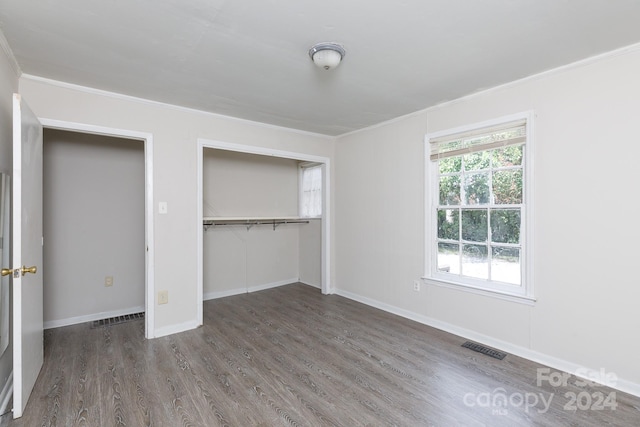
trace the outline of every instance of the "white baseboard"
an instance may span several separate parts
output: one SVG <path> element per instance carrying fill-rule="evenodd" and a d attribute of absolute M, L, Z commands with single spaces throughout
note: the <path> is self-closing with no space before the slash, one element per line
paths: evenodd
<path fill-rule="evenodd" d="M 230 290 L 222 291 L 218 291 L 208 292 L 203 294 L 203 300 L 209 300 L 227 297 L 242 294 L 247 293 L 247 288 L 237 288 Z"/>
<path fill-rule="evenodd" d="M 589 373 L 599 374 L 598 370 L 586 368 L 578 364 L 507 342 L 464 328 L 406 310 L 346 291 L 337 289 L 334 293 L 344 297 L 423 324 L 460 336 L 529 360 L 561 371 L 578 375 L 592 381 L 599 376 Z M 605 384 L 615 389 L 640 397 L 640 384 L 617 377 L 615 384 Z"/>
<path fill-rule="evenodd" d="M 323 288 L 320 286 L 322 285 L 318 285 L 310 283 L 300 280 L 298 280 L 298 282 L 311 287 L 319 289 Z"/>
<path fill-rule="evenodd" d="M 216 299 L 241 294 L 255 292 L 273 288 L 291 284 L 299 281 L 298 277 L 290 279 L 253 286 L 246 288 L 238 288 L 225 291 L 220 291 L 208 292 L 203 294 L 203 300 L 209 300 Z"/>
<path fill-rule="evenodd" d="M 6 413 L 13 408 L 8 408 L 10 402 L 13 394 L 13 370 L 9 376 L 0 394 L 0 414 Z"/>
<path fill-rule="evenodd" d="M 165 327 L 157 328 L 155 332 L 154 338 L 158 338 L 173 334 L 187 331 L 198 328 L 201 324 L 196 320 L 193 320 L 179 324 L 171 325 Z"/>
<path fill-rule="evenodd" d="M 265 284 L 253 286 L 248 288 L 248 293 L 260 291 L 273 288 L 282 286 L 298 282 L 299 278 L 295 277 L 297 278 L 293 278 Z"/>
<path fill-rule="evenodd" d="M 107 318 L 136 313 L 145 312 L 145 306 L 138 306 L 129 308 L 111 311 L 79 316 L 64 319 L 44 321 L 44 329 L 49 329 L 66 326 L 88 322 Z"/>

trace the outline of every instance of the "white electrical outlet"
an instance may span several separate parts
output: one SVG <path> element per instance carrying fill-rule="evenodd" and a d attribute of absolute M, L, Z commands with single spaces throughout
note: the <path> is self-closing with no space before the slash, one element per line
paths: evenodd
<path fill-rule="evenodd" d="M 113 276 L 105 276 L 104 286 L 106 287 L 110 287 L 113 286 Z"/>
<path fill-rule="evenodd" d="M 168 302 L 168 291 L 164 290 L 158 292 L 158 305 L 167 304 Z"/>
<path fill-rule="evenodd" d="M 419 292 L 420 290 L 420 282 L 417 280 L 415 280 L 414 283 L 414 291 Z"/>

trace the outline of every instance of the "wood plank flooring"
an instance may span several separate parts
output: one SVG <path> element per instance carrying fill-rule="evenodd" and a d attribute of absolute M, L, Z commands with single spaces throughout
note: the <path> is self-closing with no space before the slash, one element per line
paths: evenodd
<path fill-rule="evenodd" d="M 89 323 L 45 331 L 45 364 L 21 420 L 3 417 L 0 426 L 404 426 L 640 426 L 640 398 L 599 386 L 578 387 L 572 377 L 566 386 L 536 385 L 538 365 L 512 355 L 501 361 L 461 347 L 465 339 L 381 311 L 338 296 L 322 296 L 318 290 L 298 283 L 270 290 L 204 302 L 204 326 L 196 330 L 145 341 L 142 320 L 92 330 Z M 595 406 L 598 392 L 615 397 L 602 410 Z M 572 405 L 565 393 L 574 393 L 582 399 Z"/>

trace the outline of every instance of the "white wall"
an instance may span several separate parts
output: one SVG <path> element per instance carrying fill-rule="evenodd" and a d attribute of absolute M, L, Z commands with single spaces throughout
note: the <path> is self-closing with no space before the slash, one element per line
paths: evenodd
<path fill-rule="evenodd" d="M 278 225 L 275 230 L 270 226 L 263 225 L 247 228 L 243 226 L 213 226 L 204 232 L 203 268 L 204 293 L 205 299 L 248 291 L 259 288 L 294 282 L 299 278 L 299 229 L 305 225 Z M 204 216 L 223 217 L 259 217 L 298 216 L 298 161 L 289 159 L 205 148 L 203 158 L 203 202 Z"/>
<path fill-rule="evenodd" d="M 640 394 L 640 370 L 638 366 L 640 319 L 638 312 L 640 293 L 638 274 L 632 267 L 637 264 L 640 223 L 635 219 L 636 185 L 640 182 L 638 122 L 640 111 L 640 46 L 488 91 L 340 138 L 336 145 L 336 235 L 337 285 L 341 293 L 468 335 L 487 338 L 495 344 L 551 364 L 583 367 L 617 374 L 623 387 Z M 536 302 L 534 307 L 435 286 L 426 286 L 417 294 L 411 284 L 423 274 L 423 163 L 425 134 L 527 110 L 535 110 L 535 213 L 532 222 L 535 229 L 534 268 Z"/>
<path fill-rule="evenodd" d="M 321 219 L 310 219 L 309 224 L 302 225 L 299 230 L 299 244 L 298 248 L 299 258 L 299 279 L 302 283 L 319 288 L 322 286 L 321 256 L 322 242 L 322 223 Z"/>
<path fill-rule="evenodd" d="M 197 309 L 200 302 L 197 297 L 197 226 L 197 195 L 197 138 L 215 140 L 333 158 L 335 139 L 282 128 L 144 101 L 23 76 L 20 80 L 20 91 L 38 117 L 149 133 L 153 133 L 153 195 L 156 205 L 154 220 L 155 286 L 156 290 L 168 290 L 169 304 L 155 306 L 155 334 L 160 335 L 191 328 L 197 326 Z M 160 200 L 168 202 L 168 214 L 157 214 L 157 204 Z"/>
<path fill-rule="evenodd" d="M 12 165 L 12 121 L 13 113 L 12 94 L 18 91 L 18 69 L 14 59 L 5 50 L 7 47 L 4 35 L 0 32 L 0 132 L 0 172 L 10 173 Z"/>
<path fill-rule="evenodd" d="M 237 217 L 298 216 L 298 164 L 296 160 L 215 149 L 205 148 L 203 158 L 203 216 Z"/>
<path fill-rule="evenodd" d="M 52 327 L 120 314 L 144 311 L 144 295 L 145 289 L 144 146 L 142 141 L 56 130 L 44 129 L 43 181 L 44 205 L 44 315 L 45 327 Z M 113 276 L 113 286 L 105 287 L 105 276 Z"/>
<path fill-rule="evenodd" d="M 12 159 L 12 94 L 18 91 L 18 69 L 12 56 L 5 51 L 6 43 L 3 36 L 0 32 L 0 172 L 11 173 Z M 0 357 L 0 392 L 2 391 L 10 376 L 13 368 L 12 347 L 12 341 L 9 346 Z M 4 277 L 0 282 L 2 287 L 10 287 L 10 281 L 8 277 Z M 0 405 L 5 402 L 0 401 Z M 0 408 L 1 411 L 6 408 Z M 1 399 L 5 396 L 0 396 Z"/>

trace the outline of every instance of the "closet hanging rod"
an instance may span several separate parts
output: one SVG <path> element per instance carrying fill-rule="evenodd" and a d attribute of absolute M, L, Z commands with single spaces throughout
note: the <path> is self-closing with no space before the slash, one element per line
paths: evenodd
<path fill-rule="evenodd" d="M 308 224 L 310 220 L 294 219 L 261 219 L 257 220 L 245 219 L 239 219 L 235 220 L 229 219 L 220 220 L 210 219 L 204 219 L 203 224 L 205 231 L 212 226 L 226 226 L 241 225 L 246 226 L 248 231 L 249 229 L 256 225 L 272 225 L 274 230 L 275 230 L 278 225 L 285 224 Z"/>

